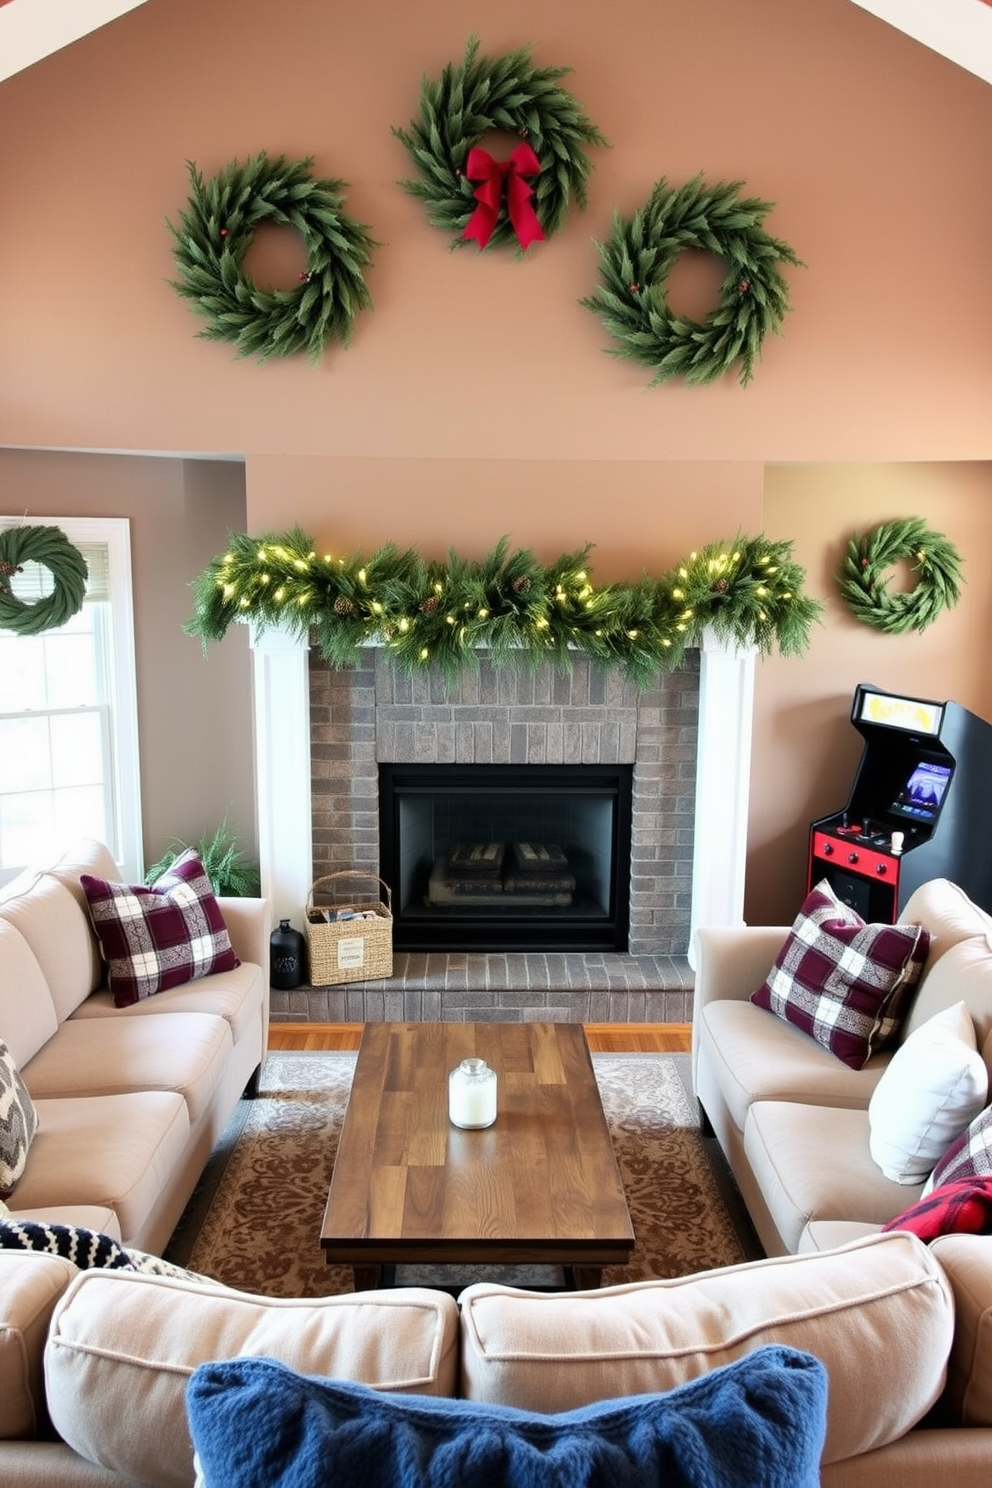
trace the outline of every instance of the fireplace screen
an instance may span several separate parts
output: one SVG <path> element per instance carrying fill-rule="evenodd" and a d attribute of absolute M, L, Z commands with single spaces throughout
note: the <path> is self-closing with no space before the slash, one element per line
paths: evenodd
<path fill-rule="evenodd" d="M 628 949 L 632 766 L 454 766 L 432 765 L 380 765 L 380 871 L 393 893 L 394 947 L 401 950 Z"/>

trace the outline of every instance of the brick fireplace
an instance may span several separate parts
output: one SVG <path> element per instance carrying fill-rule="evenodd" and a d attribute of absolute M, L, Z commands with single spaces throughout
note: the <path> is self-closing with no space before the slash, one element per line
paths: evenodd
<path fill-rule="evenodd" d="M 685 1022 L 691 1015 L 691 934 L 696 923 L 740 923 L 754 658 L 714 644 L 689 652 L 681 669 L 660 674 L 654 687 L 641 693 L 617 671 L 603 671 L 579 656 L 567 677 L 548 668 L 495 670 L 486 659 L 451 686 L 431 673 L 409 677 L 397 671 L 385 649 L 370 647 L 356 669 L 337 671 L 290 637 L 267 631 L 254 639 L 259 829 L 264 891 L 273 903 L 273 920 L 286 915 L 303 929 L 303 908 L 312 879 L 345 866 L 379 871 L 378 774 L 380 764 L 628 764 L 633 767 L 629 947 L 626 952 L 397 952 L 392 979 L 273 993 L 273 1019 L 364 1021 L 377 1018 Z"/>

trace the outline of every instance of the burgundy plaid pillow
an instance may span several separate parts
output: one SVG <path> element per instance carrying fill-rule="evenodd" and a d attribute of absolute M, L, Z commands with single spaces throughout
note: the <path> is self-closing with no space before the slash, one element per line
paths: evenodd
<path fill-rule="evenodd" d="M 116 1007 L 126 1007 L 154 994 L 216 972 L 233 969 L 240 964 L 209 881 L 197 854 L 191 850 L 183 853 L 152 887 L 127 885 L 82 874 L 81 882 L 108 971 L 108 979 Z"/>
<path fill-rule="evenodd" d="M 907 995 L 918 980 L 929 946 L 929 933 L 920 925 L 866 924 L 857 913 L 839 901 L 825 879 L 809 893 L 764 985 L 751 996 L 751 1001 L 800 1028 L 853 1069 L 861 1069 L 872 1054 L 891 1042 L 898 1030 Z"/>
<path fill-rule="evenodd" d="M 992 1106 L 988 1106 L 977 1115 L 966 1130 L 953 1142 L 938 1162 L 924 1188 L 924 1196 L 949 1183 L 964 1180 L 992 1179 Z"/>

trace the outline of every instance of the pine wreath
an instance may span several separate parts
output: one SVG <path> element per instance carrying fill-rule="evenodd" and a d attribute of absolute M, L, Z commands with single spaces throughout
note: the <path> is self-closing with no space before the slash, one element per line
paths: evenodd
<path fill-rule="evenodd" d="M 88 574 L 87 562 L 59 527 L 44 525 L 19 525 L 0 532 L 0 629 L 11 631 L 20 636 L 34 636 L 63 625 L 82 608 Z M 30 604 L 22 600 L 12 590 L 10 579 L 29 562 L 34 562 L 48 569 L 55 584 L 52 593 Z"/>
<path fill-rule="evenodd" d="M 946 607 L 954 607 L 960 596 L 960 554 L 946 538 L 927 528 L 922 519 L 912 518 L 884 523 L 850 539 L 838 578 L 840 593 L 857 619 L 890 635 L 925 630 Z M 890 594 L 885 574 L 894 563 L 909 559 L 920 577 L 910 592 Z"/>
<path fill-rule="evenodd" d="M 376 245 L 364 227 L 342 212 L 344 182 L 311 175 L 312 157 L 294 161 L 262 152 L 242 163 L 230 162 L 208 181 L 187 161 L 192 193 L 177 225 L 168 222 L 180 278 L 171 285 L 209 324 L 198 334 L 207 339 L 232 342 L 241 357 L 254 356 L 261 361 L 305 351 L 315 364 L 332 337 L 347 345 L 356 315 L 372 303 L 363 275 Z M 298 286 L 261 290 L 244 270 L 243 261 L 259 224 L 289 225 L 300 233 L 307 251 L 307 265 Z"/>
<path fill-rule="evenodd" d="M 586 203 L 586 184 L 591 168 L 586 146 L 608 144 L 605 138 L 559 81 L 572 70 L 567 67 L 535 67 L 528 46 L 495 58 L 479 54 L 479 37 L 471 36 L 461 63 L 446 65 L 436 80 L 425 76 L 421 81 L 419 117 L 406 129 L 394 127 L 393 133 L 404 144 L 420 176 L 399 182 L 405 190 L 425 203 L 430 224 L 452 235 L 452 247 L 461 246 L 474 237 L 481 248 L 516 243 L 523 249 L 536 237 L 551 237 L 563 224 L 573 199 L 582 208 Z M 495 163 L 498 175 L 489 174 L 493 205 L 488 222 L 480 224 L 486 180 L 474 171 L 469 179 L 470 156 L 486 155 L 475 148 L 486 133 L 499 130 L 519 136 L 526 146 L 514 151 L 515 161 Z M 526 177 L 525 187 L 538 231 L 522 234 L 511 218 L 511 182 Z M 508 188 L 503 194 L 501 176 Z"/>
<path fill-rule="evenodd" d="M 601 287 L 581 303 L 598 314 L 617 343 L 609 354 L 638 361 L 655 371 L 650 386 L 681 376 L 690 386 L 715 381 L 739 360 L 741 385 L 749 383 L 766 333 L 778 330 L 789 307 L 788 290 L 780 264 L 803 265 L 791 246 L 765 232 L 761 224 L 773 203 L 739 196 L 743 181 L 707 184 L 700 175 L 678 188 L 671 188 L 664 177 L 655 184 L 647 204 L 627 219 L 615 212 L 612 236 L 599 245 Z M 717 307 L 701 322 L 673 313 L 666 300 L 665 279 L 686 249 L 707 249 L 727 262 Z"/>

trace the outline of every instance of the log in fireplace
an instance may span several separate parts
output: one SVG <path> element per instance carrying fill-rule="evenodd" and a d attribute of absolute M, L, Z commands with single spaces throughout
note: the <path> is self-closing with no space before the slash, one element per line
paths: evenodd
<path fill-rule="evenodd" d="M 394 946 L 400 950 L 627 950 L 629 929 L 632 766 L 621 764 L 572 765 L 382 764 L 379 768 L 380 863 L 383 878 L 393 886 Z"/>

